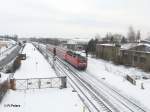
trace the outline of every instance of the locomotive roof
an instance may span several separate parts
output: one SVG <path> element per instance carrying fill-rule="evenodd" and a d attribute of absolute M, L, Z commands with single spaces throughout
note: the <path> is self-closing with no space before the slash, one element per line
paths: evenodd
<path fill-rule="evenodd" d="M 70 50 L 66 51 L 69 52 L 70 52 L 74 55 L 77 55 L 82 57 L 86 57 L 80 53 L 82 53 L 83 52 L 78 52 Z"/>

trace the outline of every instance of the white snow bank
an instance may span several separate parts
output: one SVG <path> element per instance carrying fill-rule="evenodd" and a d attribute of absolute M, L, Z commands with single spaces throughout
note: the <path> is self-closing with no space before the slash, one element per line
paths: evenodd
<path fill-rule="evenodd" d="M 27 58 L 20 63 L 22 63 L 20 69 L 16 71 L 16 72 L 14 76 L 16 78 L 39 78 L 52 77 L 56 77 L 55 73 L 54 72 L 49 64 L 45 59 L 41 53 L 30 43 L 27 43 L 23 51 L 23 53 L 25 53 Z"/>
<path fill-rule="evenodd" d="M 5 74 L 0 72 L 1 76 L 0 79 L 0 83 L 2 83 L 8 79 L 9 78 L 9 74 Z"/>
<path fill-rule="evenodd" d="M 87 72 L 93 75 L 99 79 L 103 79 L 109 84 L 116 88 L 122 93 L 127 95 L 137 100 L 137 102 L 138 102 L 145 105 L 146 107 L 150 109 L 150 103 L 149 99 L 150 93 L 150 80 L 146 80 L 138 81 L 137 84 L 139 85 L 135 86 L 133 85 L 124 78 L 127 74 L 130 75 L 138 75 L 136 76 L 150 75 L 150 74 L 143 72 L 142 71 L 135 68 L 127 68 L 123 66 L 118 66 L 111 63 L 110 62 L 99 59 L 96 59 L 88 58 L 88 67 L 86 72 Z M 141 87 L 139 87 L 142 81 L 143 84 L 144 82 L 144 88 L 146 89 L 141 89 Z"/>
<path fill-rule="evenodd" d="M 9 90 L 5 97 L 4 98 L 0 106 L 0 112 L 81 112 L 83 109 L 83 105 L 76 92 L 72 92 L 72 89 L 70 88 L 62 89 L 50 88 L 48 89 L 32 89 L 24 91 L 15 91 Z M 26 53 L 27 57 L 27 59 L 23 61 L 22 60 L 22 64 L 19 70 L 18 69 L 14 75 L 15 78 L 25 78 L 52 77 L 56 76 L 53 70 L 44 58 L 36 49 L 32 44 L 28 43 L 27 43 L 24 50 L 23 49 L 23 53 Z M 12 107 L 15 105 L 17 105 L 17 107 Z"/>
<path fill-rule="evenodd" d="M 35 90 L 21 91 L 14 91 L 10 90 L 7 94 L 2 103 L 0 106 L 0 111 L 3 112 L 81 112 L 83 108 L 83 105 L 75 92 L 72 92 L 71 89 L 43 89 L 39 90 Z M 11 105 L 11 104 L 15 105 L 19 105 L 21 107 L 7 107 L 7 105 Z"/>
<path fill-rule="evenodd" d="M 8 53 L 9 54 L 19 46 L 17 45 L 15 46 L 11 46 L 11 47 L 6 49 L 2 52 L 0 52 L 0 60 L 1 60 L 7 57 Z"/>

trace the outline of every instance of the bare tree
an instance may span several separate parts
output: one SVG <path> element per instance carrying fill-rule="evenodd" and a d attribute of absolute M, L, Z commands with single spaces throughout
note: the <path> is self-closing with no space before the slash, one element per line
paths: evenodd
<path fill-rule="evenodd" d="M 141 38 L 141 33 L 139 29 L 137 32 L 136 38 L 136 42 L 139 42 Z"/>
<path fill-rule="evenodd" d="M 100 34 L 97 33 L 95 36 L 95 39 L 99 39 L 98 40 L 101 38 Z"/>
<path fill-rule="evenodd" d="M 135 38 L 136 38 L 135 32 L 132 26 L 129 27 L 128 38 L 129 42 L 135 42 Z"/>
<path fill-rule="evenodd" d="M 121 40 L 121 42 L 122 44 L 127 43 L 127 39 L 123 36 Z"/>

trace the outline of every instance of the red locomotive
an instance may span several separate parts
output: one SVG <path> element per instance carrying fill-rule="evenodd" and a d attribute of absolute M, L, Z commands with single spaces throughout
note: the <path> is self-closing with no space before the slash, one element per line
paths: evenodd
<path fill-rule="evenodd" d="M 60 58 L 66 61 L 76 68 L 80 70 L 85 70 L 87 67 L 87 58 L 83 56 L 82 56 L 79 54 L 69 50 L 59 47 L 54 46 L 52 45 L 48 45 L 48 50 L 52 52 L 52 54 L 55 48 L 56 52 L 56 55 Z"/>

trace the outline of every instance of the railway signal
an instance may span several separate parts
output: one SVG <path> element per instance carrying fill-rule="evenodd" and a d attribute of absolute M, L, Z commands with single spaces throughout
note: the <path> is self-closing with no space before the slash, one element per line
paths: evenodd
<path fill-rule="evenodd" d="M 54 56 L 56 56 L 56 48 L 54 48 L 53 51 Z"/>

